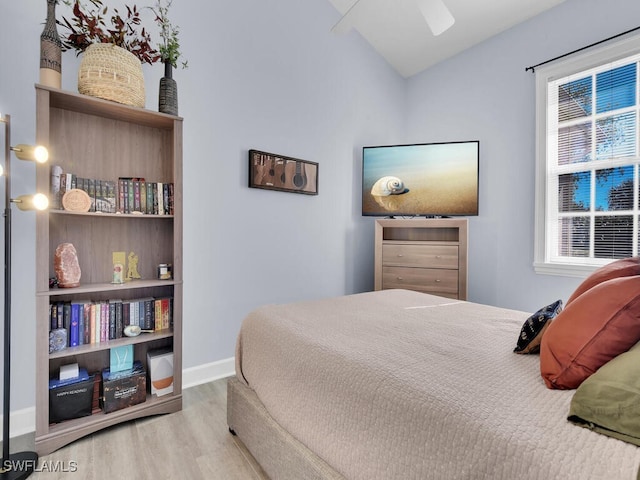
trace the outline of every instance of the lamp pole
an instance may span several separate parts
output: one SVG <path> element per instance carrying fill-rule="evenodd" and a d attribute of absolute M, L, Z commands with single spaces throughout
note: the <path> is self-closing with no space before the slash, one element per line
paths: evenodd
<path fill-rule="evenodd" d="M 10 454 L 10 392 L 11 370 L 11 244 L 11 199 L 10 158 L 11 154 L 10 135 L 10 115 L 5 115 L 1 120 L 5 125 L 5 161 L 4 168 L 5 190 L 4 229 L 4 361 L 3 365 L 4 373 L 3 388 L 4 392 L 3 399 L 3 433 L 2 442 L 3 446 L 2 463 L 0 467 L 0 480 L 15 480 L 27 478 L 35 469 L 39 456 L 34 452 L 21 452 Z"/>

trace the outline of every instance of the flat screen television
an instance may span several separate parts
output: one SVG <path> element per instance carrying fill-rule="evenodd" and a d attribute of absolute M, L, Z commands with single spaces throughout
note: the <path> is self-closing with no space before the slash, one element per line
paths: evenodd
<path fill-rule="evenodd" d="M 461 141 L 456 142 L 379 146 L 363 146 L 362 165 L 362 216 L 424 216 L 428 217 L 473 216 L 478 215 L 479 153 L 479 141 Z"/>

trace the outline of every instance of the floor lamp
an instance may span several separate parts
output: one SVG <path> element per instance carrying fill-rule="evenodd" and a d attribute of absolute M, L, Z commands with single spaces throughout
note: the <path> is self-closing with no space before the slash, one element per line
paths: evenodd
<path fill-rule="evenodd" d="M 10 390 L 11 356 L 10 348 L 11 342 L 11 204 L 15 202 L 20 210 L 45 210 L 48 206 L 48 197 L 42 194 L 24 195 L 11 199 L 10 161 L 11 151 L 15 152 L 17 158 L 45 163 L 48 159 L 48 151 L 43 147 L 35 147 L 27 145 L 18 145 L 13 148 L 10 144 L 10 115 L 0 115 L 0 122 L 5 124 L 5 156 L 4 171 L 0 165 L 0 174 L 4 174 L 5 182 L 4 239 L 4 373 L 3 386 L 4 390 L 3 403 L 3 433 L 2 442 L 3 446 L 2 459 L 0 466 L 0 480 L 13 480 L 27 478 L 37 466 L 38 456 L 35 452 L 21 452 L 10 454 Z"/>

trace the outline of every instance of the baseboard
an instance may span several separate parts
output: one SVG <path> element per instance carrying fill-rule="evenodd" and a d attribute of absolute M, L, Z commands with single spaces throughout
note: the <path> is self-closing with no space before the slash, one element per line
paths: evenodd
<path fill-rule="evenodd" d="M 10 419 L 10 437 L 12 438 L 35 432 L 35 407 L 29 407 L 27 408 L 11 412 Z M 0 414 L 0 423 L 4 417 Z M 0 441 L 2 441 L 2 432 L 0 432 Z"/>
<path fill-rule="evenodd" d="M 229 358 L 185 369 L 183 371 L 182 381 L 184 389 L 196 386 L 201 384 L 206 383 L 231 376 L 235 374 L 235 357 L 231 357 Z"/>
<path fill-rule="evenodd" d="M 183 389 L 194 387 L 201 384 L 206 383 L 231 376 L 235 374 L 235 358 L 233 357 L 210 363 L 189 368 L 183 370 Z M 11 430 L 10 435 L 12 438 L 31 433 L 35 431 L 35 407 L 29 407 L 24 409 L 11 412 L 10 421 Z M 2 439 L 2 433 L 0 430 L 0 442 Z M 0 415 L 0 424 L 2 421 L 2 415 Z"/>

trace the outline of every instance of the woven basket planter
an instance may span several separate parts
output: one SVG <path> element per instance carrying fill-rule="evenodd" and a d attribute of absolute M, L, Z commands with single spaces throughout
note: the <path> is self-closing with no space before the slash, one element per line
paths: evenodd
<path fill-rule="evenodd" d="M 78 73 L 78 89 L 79 93 L 138 107 L 145 107 L 145 94 L 144 79 L 140 60 L 130 52 L 112 44 L 99 43 L 91 45 L 84 51 Z"/>

